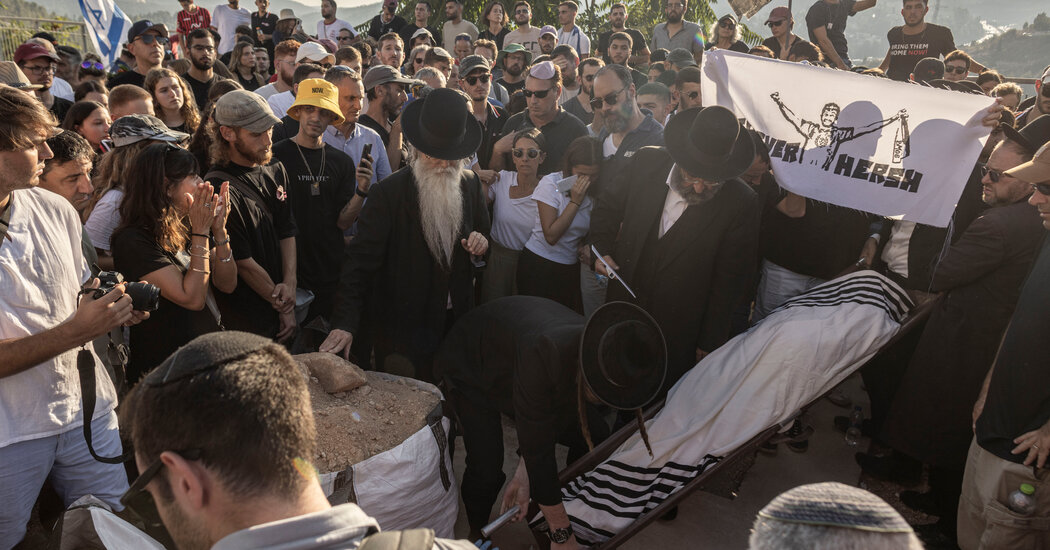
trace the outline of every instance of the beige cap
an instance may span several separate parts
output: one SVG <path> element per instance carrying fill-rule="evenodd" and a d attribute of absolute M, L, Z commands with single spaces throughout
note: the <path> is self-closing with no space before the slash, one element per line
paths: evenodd
<path fill-rule="evenodd" d="M 43 86 L 37 85 L 33 85 L 14 61 L 0 61 L 0 82 L 17 89 L 28 91 L 37 90 Z"/>
<path fill-rule="evenodd" d="M 1037 151 L 1032 160 L 1015 167 L 1004 172 L 1005 174 L 1016 178 L 1027 183 L 1039 183 L 1050 182 L 1050 143 L 1045 144 Z"/>

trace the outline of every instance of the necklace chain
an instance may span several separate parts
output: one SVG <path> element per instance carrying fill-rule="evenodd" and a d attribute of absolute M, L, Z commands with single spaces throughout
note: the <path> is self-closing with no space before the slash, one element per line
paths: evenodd
<path fill-rule="evenodd" d="M 310 177 L 312 182 L 319 184 L 321 183 L 319 178 L 323 177 L 326 163 L 326 151 L 324 146 L 322 143 L 321 152 L 321 162 L 318 175 L 315 177 L 309 163 L 306 158 L 300 145 L 296 142 L 297 149 Z"/>

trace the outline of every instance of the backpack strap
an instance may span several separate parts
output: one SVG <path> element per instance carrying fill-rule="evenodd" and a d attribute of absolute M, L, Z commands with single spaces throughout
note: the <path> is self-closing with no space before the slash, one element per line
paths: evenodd
<path fill-rule="evenodd" d="M 433 548 L 435 537 L 433 530 L 425 528 L 400 531 L 389 531 L 377 533 L 366 537 L 358 548 L 362 550 L 428 550 Z"/>

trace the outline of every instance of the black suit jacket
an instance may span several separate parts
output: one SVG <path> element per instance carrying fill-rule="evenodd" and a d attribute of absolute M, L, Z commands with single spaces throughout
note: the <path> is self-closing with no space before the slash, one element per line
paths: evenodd
<path fill-rule="evenodd" d="M 475 231 L 489 237 L 490 221 L 479 180 L 472 171 L 463 171 L 460 183 L 463 196 L 463 218 L 455 247 L 451 271 L 447 272 L 436 263 L 424 239 L 420 218 L 418 193 L 411 169 L 407 166 L 372 187 L 359 218 L 357 236 L 347 245 L 332 326 L 356 335 L 363 329 L 369 329 L 374 335 L 377 366 L 382 368 L 386 359 L 395 353 L 398 361 L 409 360 L 419 376 L 429 379 L 431 359 L 444 334 L 448 315 L 447 302 L 450 295 L 454 317 L 460 316 L 473 307 L 473 267 L 469 255 L 457 241 Z M 360 327 L 366 296 L 373 305 L 369 317 L 372 327 Z"/>
<path fill-rule="evenodd" d="M 601 253 L 611 255 L 620 267 L 619 273 L 639 297 L 634 301 L 618 282 L 610 282 L 607 301 L 633 301 L 648 311 L 661 327 L 667 343 L 669 372 L 665 390 L 696 363 L 695 354 L 697 348 L 710 352 L 728 340 L 731 314 L 755 268 L 758 247 L 759 213 L 756 195 L 746 183 L 736 179 L 725 182 L 714 197 L 700 205 L 690 205 L 662 238 L 657 238 L 663 208 L 669 188 L 666 181 L 674 162 L 664 148 L 646 147 L 636 152 L 626 170 L 625 185 L 604 189 L 593 216 L 591 230 L 594 244 Z"/>

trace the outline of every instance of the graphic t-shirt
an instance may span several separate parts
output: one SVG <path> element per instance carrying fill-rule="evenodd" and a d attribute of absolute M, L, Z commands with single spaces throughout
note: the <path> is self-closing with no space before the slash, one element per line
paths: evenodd
<path fill-rule="evenodd" d="M 922 59 L 928 57 L 938 58 L 946 55 L 955 49 L 954 39 L 951 30 L 946 27 L 927 23 L 924 31 L 918 34 L 905 34 L 902 26 L 892 28 L 887 34 L 889 45 L 889 68 L 887 72 L 891 79 L 901 81 L 907 81 L 915 66 Z"/>

